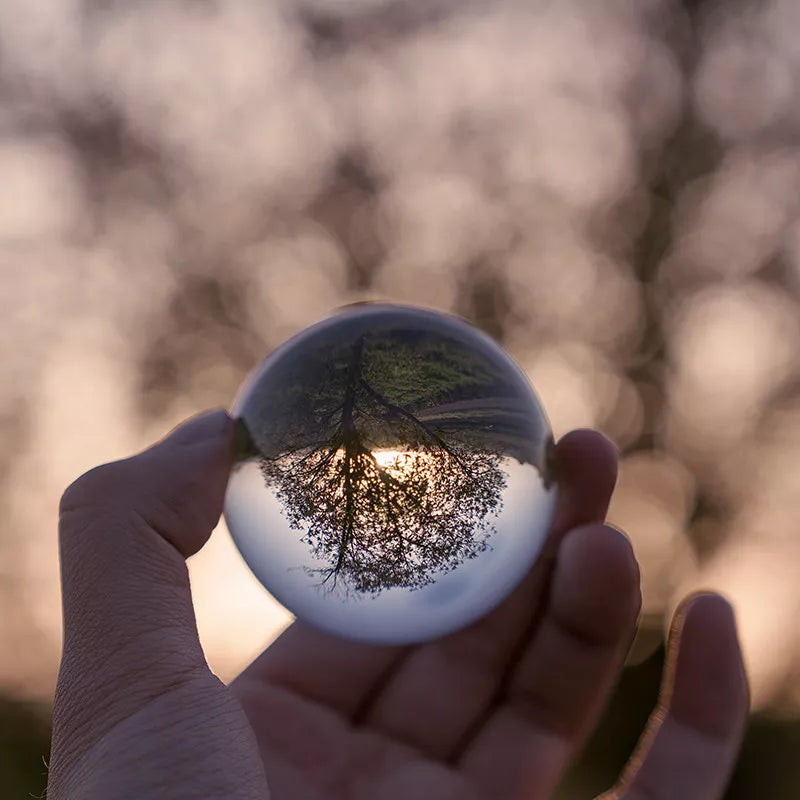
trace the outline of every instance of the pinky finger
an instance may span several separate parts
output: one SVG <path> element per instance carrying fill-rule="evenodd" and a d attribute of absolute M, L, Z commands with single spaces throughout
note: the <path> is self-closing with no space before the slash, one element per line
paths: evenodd
<path fill-rule="evenodd" d="M 719 800 L 723 795 L 733 769 L 744 732 L 749 706 L 749 695 L 732 608 L 721 596 L 713 594 L 698 594 L 684 602 L 676 615 L 671 632 L 665 672 L 658 709 L 654 713 L 618 787 L 603 796 L 603 800 Z"/>

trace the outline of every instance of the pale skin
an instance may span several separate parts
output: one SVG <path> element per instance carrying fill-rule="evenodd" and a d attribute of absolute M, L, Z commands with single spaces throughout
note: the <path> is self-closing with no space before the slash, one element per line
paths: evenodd
<path fill-rule="evenodd" d="M 631 643 L 640 607 L 639 571 L 627 538 L 603 522 L 617 473 L 615 449 L 598 433 L 577 430 L 560 440 L 556 452 L 562 475 L 559 505 L 544 557 L 502 605 L 466 630 L 414 647 L 375 646 L 337 639 L 295 622 L 227 687 L 210 672 L 198 640 L 185 560 L 204 546 L 219 518 L 231 462 L 233 425 L 225 413 L 217 410 L 195 418 L 140 455 L 93 469 L 70 486 L 62 497 L 60 531 L 65 639 L 56 695 L 48 799 L 279 800 L 542 800 L 549 797 L 594 726 L 614 686 Z M 708 593 L 686 599 L 673 622 L 661 699 L 619 784 L 602 797 L 608 800 L 719 800 L 732 770 L 747 721 L 748 692 L 732 611 L 721 597 Z"/>

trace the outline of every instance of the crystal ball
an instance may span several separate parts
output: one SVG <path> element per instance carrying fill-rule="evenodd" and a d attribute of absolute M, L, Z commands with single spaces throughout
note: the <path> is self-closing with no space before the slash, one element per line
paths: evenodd
<path fill-rule="evenodd" d="M 297 618 L 337 636 L 377 643 L 417 643 L 464 628 L 496 607 L 520 582 L 540 553 L 555 510 L 556 488 L 552 468 L 552 433 L 541 405 L 523 371 L 496 342 L 460 318 L 415 307 L 371 303 L 348 306 L 283 343 L 257 367 L 241 389 L 231 410 L 237 426 L 236 454 L 225 499 L 224 519 L 243 559 L 266 589 Z"/>

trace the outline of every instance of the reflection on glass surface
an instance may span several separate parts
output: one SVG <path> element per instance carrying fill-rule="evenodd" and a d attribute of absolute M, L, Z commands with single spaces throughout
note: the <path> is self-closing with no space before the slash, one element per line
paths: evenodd
<path fill-rule="evenodd" d="M 552 515 L 556 491 L 547 465 L 552 443 L 549 426 L 525 376 L 495 342 L 457 318 L 415 308 L 377 304 L 352 306 L 304 331 L 274 352 L 246 382 L 232 410 L 237 420 L 237 456 L 226 496 L 225 517 L 235 542 L 253 572 L 276 598 L 305 621 L 343 636 L 383 642 L 416 642 L 460 628 L 490 610 L 517 584 L 538 554 Z"/>

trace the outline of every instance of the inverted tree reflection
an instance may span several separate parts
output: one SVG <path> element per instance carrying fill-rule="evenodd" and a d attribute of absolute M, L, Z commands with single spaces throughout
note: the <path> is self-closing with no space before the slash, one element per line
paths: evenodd
<path fill-rule="evenodd" d="M 373 383 L 377 374 L 374 361 L 366 379 L 363 337 L 350 347 L 346 370 L 339 371 L 338 396 L 328 386 L 323 395 L 335 406 L 315 409 L 313 428 L 325 438 L 301 445 L 296 435 L 289 435 L 277 452 L 259 459 L 262 475 L 275 493 L 292 528 L 301 530 L 314 558 L 327 564 L 308 571 L 319 576 L 321 585 L 349 592 L 373 594 L 392 587 L 419 588 L 486 550 L 506 484 L 500 452 L 476 447 L 467 440 L 448 437 L 404 406 L 387 398 Z"/>

